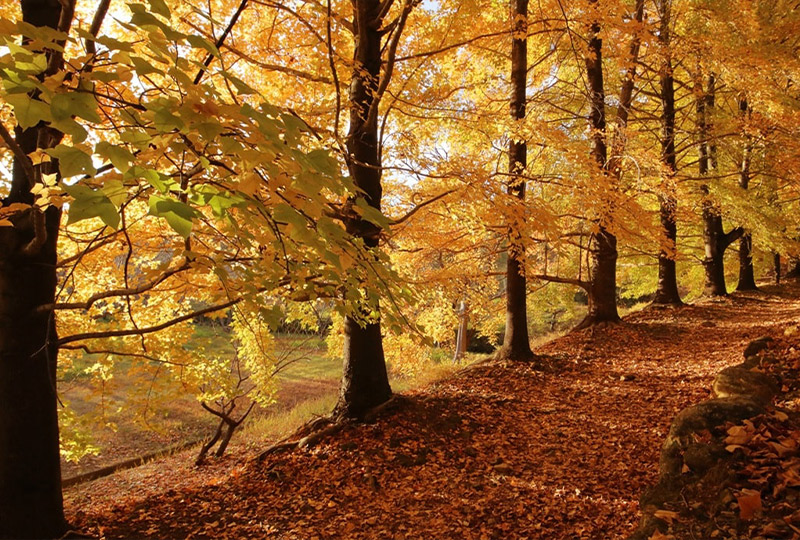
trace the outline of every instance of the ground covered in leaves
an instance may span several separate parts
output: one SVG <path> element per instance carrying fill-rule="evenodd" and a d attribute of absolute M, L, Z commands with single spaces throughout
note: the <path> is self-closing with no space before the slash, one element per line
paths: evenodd
<path fill-rule="evenodd" d="M 247 450 L 197 471 L 175 459 L 75 487 L 66 493 L 69 518 L 82 532 L 106 538 L 237 538 L 326 539 L 330 538 L 599 539 L 626 538 L 638 523 L 638 499 L 643 490 L 656 482 L 659 452 L 673 416 L 680 410 L 707 397 L 715 373 L 741 361 L 745 344 L 763 335 L 779 336 L 800 320 L 800 291 L 796 288 L 767 288 L 760 292 L 673 309 L 648 309 L 628 317 L 622 325 L 570 334 L 536 351 L 545 356 L 544 369 L 530 364 L 488 362 L 473 367 L 452 378 L 407 395 L 372 424 L 351 426 L 308 449 L 279 453 L 259 462 L 252 459 L 259 452 Z"/>

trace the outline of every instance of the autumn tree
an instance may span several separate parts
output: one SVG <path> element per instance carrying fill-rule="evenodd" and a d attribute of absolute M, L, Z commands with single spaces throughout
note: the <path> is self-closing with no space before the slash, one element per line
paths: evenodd
<path fill-rule="evenodd" d="M 727 292 L 725 276 L 724 257 L 726 249 L 744 233 L 740 226 L 726 233 L 724 230 L 721 209 L 710 198 L 708 185 L 704 183 L 700 187 L 703 198 L 702 205 L 703 235 L 704 253 L 703 264 L 705 275 L 704 293 L 710 296 L 726 296 Z M 712 74 L 707 77 L 706 89 L 703 88 L 703 80 L 701 76 L 695 83 L 697 119 L 697 126 L 699 139 L 698 150 L 698 172 L 701 179 L 717 167 L 715 144 L 711 141 L 715 105 L 716 77 Z"/>
<path fill-rule="evenodd" d="M 496 356 L 500 359 L 529 360 L 533 358 L 528 335 L 527 300 L 527 291 L 524 260 L 525 246 L 518 228 L 511 226 L 506 266 L 506 320 L 503 344 Z M 512 31 L 511 70 L 511 117 L 516 120 L 524 120 L 526 113 L 526 99 L 528 62 L 527 57 L 527 36 L 528 0 L 510 0 L 510 15 Z M 518 199 L 524 203 L 526 179 L 522 176 L 527 164 L 527 146 L 525 142 L 516 140 L 512 137 L 509 143 L 509 157 L 507 189 L 509 195 Z"/>
<path fill-rule="evenodd" d="M 63 512 L 59 450 L 59 433 L 57 411 L 56 370 L 58 354 L 56 326 L 52 312 L 40 308 L 54 302 L 57 283 L 56 266 L 58 237 L 61 212 L 56 206 L 36 207 L 34 193 L 59 176 L 58 161 L 35 166 L 28 155 L 56 147 L 63 137 L 63 132 L 43 122 L 21 120 L 15 126 L 13 135 L 0 124 L 0 134 L 6 147 L 13 151 L 14 161 L 9 195 L 1 202 L 3 207 L 25 208 L 13 217 L 10 226 L 0 227 L 0 456 L 0 538 L 58 538 L 66 532 L 67 527 Z M 47 36 L 43 41 L 70 30 L 75 3 L 52 0 L 21 0 L 22 19 Z M 42 49 L 31 51 L 31 59 L 38 59 L 42 68 L 37 80 L 56 76 L 63 68 L 63 52 L 55 48 Z M 35 88 L 15 95 L 15 99 L 27 101 L 30 108 L 42 107 L 40 90 Z"/>

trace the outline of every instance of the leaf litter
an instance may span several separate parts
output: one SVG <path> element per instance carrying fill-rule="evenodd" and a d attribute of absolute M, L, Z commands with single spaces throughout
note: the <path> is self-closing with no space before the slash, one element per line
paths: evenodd
<path fill-rule="evenodd" d="M 675 308 L 650 308 L 627 317 L 623 324 L 570 334 L 539 348 L 540 364 L 486 361 L 429 387 L 405 394 L 399 404 L 371 424 L 351 425 L 309 449 L 276 454 L 261 462 L 252 459 L 259 450 L 246 447 L 207 467 L 194 469 L 180 456 L 69 489 L 65 494 L 68 517 L 78 530 L 103 538 L 140 538 L 413 539 L 612 539 L 628 537 L 638 522 L 638 497 L 657 477 L 659 451 L 673 417 L 683 408 L 707 398 L 714 374 L 741 361 L 745 344 L 761 335 L 780 335 L 800 318 L 800 289 L 783 287 Z M 740 491 L 738 500 L 743 515 L 762 513 L 752 492 Z M 800 479 L 793 467 L 781 477 L 783 483 Z M 769 442 L 788 444 L 781 438 Z"/>

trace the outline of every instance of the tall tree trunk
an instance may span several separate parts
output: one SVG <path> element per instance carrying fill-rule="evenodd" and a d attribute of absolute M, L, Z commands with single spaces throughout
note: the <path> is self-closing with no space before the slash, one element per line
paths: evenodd
<path fill-rule="evenodd" d="M 751 291 L 758 290 L 755 282 L 752 258 L 752 235 L 748 232 L 743 234 L 740 240 L 739 255 L 739 280 L 736 291 Z M 752 149 L 752 142 L 749 135 L 745 135 L 745 142 L 740 172 L 740 178 L 739 185 L 742 189 L 747 190 L 749 186 L 750 178 L 750 165 Z M 739 101 L 739 108 L 745 123 L 749 114 L 749 107 L 746 97 L 742 97 Z"/>
<path fill-rule="evenodd" d="M 659 39 L 664 57 L 660 75 L 661 95 L 663 107 L 662 161 L 666 170 L 659 199 L 659 213 L 664 236 L 665 246 L 661 248 L 658 261 L 658 281 L 653 303 L 657 304 L 682 305 L 677 284 L 676 262 L 677 250 L 677 233 L 676 212 L 677 204 L 675 178 L 677 168 L 675 144 L 675 104 L 674 81 L 670 48 L 670 13 L 668 0 L 659 0 L 658 5 L 660 20 Z"/>
<path fill-rule="evenodd" d="M 774 277 L 776 284 L 780 284 L 781 280 L 781 254 L 777 253 L 773 253 L 773 257 Z"/>
<path fill-rule="evenodd" d="M 379 98 L 382 57 L 381 41 L 383 21 L 382 4 L 381 0 L 352 0 L 354 11 L 354 62 L 350 87 L 350 123 L 347 137 L 348 167 L 356 187 L 360 189 L 367 204 L 380 212 L 382 192 L 381 178 L 382 174 L 378 132 L 377 102 Z M 344 367 L 339 399 L 334 411 L 335 417 L 359 419 L 372 408 L 388 400 L 392 394 L 388 378 L 383 348 L 380 320 L 364 324 L 348 315 L 344 323 Z M 368 248 L 378 247 L 380 227 L 354 214 L 345 221 L 346 231 L 363 240 Z"/>
<path fill-rule="evenodd" d="M 611 192 L 615 190 L 621 176 L 621 157 L 625 149 L 625 131 L 632 99 L 640 41 L 638 35 L 633 38 L 630 53 L 631 65 L 624 80 L 620 94 L 620 105 L 618 110 L 616 135 L 612 143 L 612 159 L 608 160 L 606 140 L 605 94 L 603 72 L 602 40 L 599 36 L 601 28 L 596 21 L 590 27 L 589 51 L 585 61 L 590 94 L 590 111 L 589 120 L 592 133 L 592 143 L 590 154 L 610 186 Z M 609 229 L 614 210 L 612 201 L 598 221 L 598 231 L 590 240 L 591 265 L 587 291 L 588 311 L 586 318 L 575 328 L 580 329 L 601 323 L 620 321 L 616 301 L 617 238 Z M 643 1 L 637 0 L 635 19 L 641 23 L 643 13 Z"/>
<path fill-rule="evenodd" d="M 527 312 L 527 290 L 524 263 L 525 245 L 522 233 L 513 230 L 509 234 L 509 242 L 506 269 L 506 323 L 503 344 L 496 356 L 497 358 L 519 360 L 531 360 L 534 356 L 529 343 Z M 526 114 L 527 62 L 527 26 L 528 0 L 510 0 L 510 7 L 512 27 L 512 53 L 511 80 L 512 92 L 510 104 L 511 116 L 516 120 L 524 119 Z M 524 202 L 526 184 L 524 174 L 527 163 L 527 145 L 512 138 L 509 147 L 509 176 L 507 190 L 510 195 Z"/>
<path fill-rule="evenodd" d="M 785 279 L 792 279 L 796 281 L 800 281 L 800 258 L 796 257 L 789 257 L 787 271 L 785 275 Z"/>
<path fill-rule="evenodd" d="M 57 340 L 54 314 L 37 308 L 54 303 L 57 283 L 56 268 L 60 210 L 50 207 L 43 216 L 33 209 L 14 219 L 15 227 L 0 227 L 0 538 L 59 538 L 67 531 L 62 502 L 56 384 Z M 3 203 L 3 207 L 15 203 L 32 204 L 31 187 L 41 173 L 57 173 L 56 162 L 41 171 L 32 170 L 32 163 L 14 159 L 10 193 Z M 62 9 L 58 0 L 21 0 L 23 20 L 35 26 L 58 28 Z M 25 154 L 56 145 L 62 135 L 44 124 L 14 131 L 16 143 Z M 61 67 L 56 61 L 53 73 Z"/>
<path fill-rule="evenodd" d="M 703 196 L 702 211 L 704 250 L 703 264 L 705 276 L 704 294 L 708 296 L 727 296 L 724 263 L 724 254 L 728 247 L 744 233 L 740 226 L 725 234 L 720 210 L 711 199 L 708 184 L 702 184 L 700 188 Z M 716 170 L 715 147 L 710 141 L 712 134 L 712 122 L 710 118 L 714 113 L 716 77 L 712 74 L 708 78 L 707 90 L 703 90 L 702 79 L 698 79 L 695 89 L 698 97 L 696 102 L 698 132 L 700 137 L 698 163 L 700 178 L 705 177 L 711 169 Z"/>

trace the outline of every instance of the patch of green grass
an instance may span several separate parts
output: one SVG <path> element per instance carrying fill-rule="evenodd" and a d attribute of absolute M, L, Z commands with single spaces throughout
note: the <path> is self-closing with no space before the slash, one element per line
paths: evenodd
<path fill-rule="evenodd" d="M 314 417 L 327 415 L 333 408 L 336 402 L 338 393 L 334 391 L 330 391 L 313 398 L 302 401 L 289 410 L 281 410 L 274 413 L 254 418 L 246 424 L 241 438 L 258 445 L 262 440 L 280 440 L 290 435 L 308 421 Z"/>

